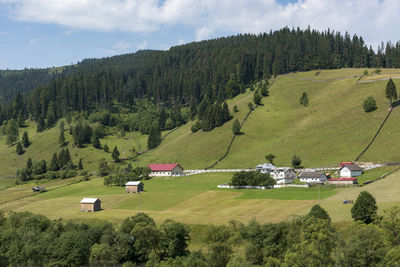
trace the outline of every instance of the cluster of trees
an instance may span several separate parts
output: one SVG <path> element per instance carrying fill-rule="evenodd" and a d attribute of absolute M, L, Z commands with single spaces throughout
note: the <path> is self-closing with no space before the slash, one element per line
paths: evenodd
<path fill-rule="evenodd" d="M 112 266 L 116 265 L 129 266 L 216 266 L 328 266 L 397 266 L 400 259 L 400 207 L 393 207 L 381 216 L 376 216 L 376 205 L 373 196 L 366 192 L 361 192 L 353 207 L 355 222 L 341 226 L 339 231 L 332 225 L 329 214 L 320 206 L 315 204 L 306 216 L 298 216 L 284 222 L 261 224 L 254 220 L 246 224 L 236 221 L 231 221 L 226 225 L 206 225 L 199 235 L 204 248 L 203 252 L 187 250 L 191 237 L 189 226 L 168 219 L 158 226 L 153 219 L 143 213 L 125 219 L 118 227 L 104 221 L 89 224 L 58 220 L 51 220 L 41 215 L 35 215 L 29 212 L 13 213 L 6 217 L 0 213 L 0 266 L 42 266 L 50 263 L 55 266 Z"/>
<path fill-rule="evenodd" d="M 226 122 L 232 119 L 228 106 L 226 102 L 221 103 L 219 102 L 212 102 L 205 97 L 199 105 L 197 111 L 197 117 L 198 119 L 191 128 L 192 132 L 195 132 L 201 129 L 204 131 L 210 131 L 217 127 L 222 126 Z"/>
<path fill-rule="evenodd" d="M 122 168 L 115 171 L 115 174 L 106 176 L 104 179 L 104 185 L 108 185 L 123 186 L 129 181 L 133 181 L 144 180 L 150 179 L 150 174 L 151 170 L 147 167 L 139 167 L 133 168 L 131 164 L 129 164 L 126 168 Z M 110 172 L 110 170 L 107 171 Z"/>
<path fill-rule="evenodd" d="M 65 149 L 63 148 L 58 155 L 54 153 L 49 165 L 46 160 L 40 160 L 34 163 L 31 158 L 28 158 L 25 168 L 19 169 L 17 172 L 17 182 L 22 182 L 30 180 L 37 180 L 45 178 L 51 179 L 60 178 L 67 178 L 76 176 L 77 174 L 75 170 L 83 170 L 83 166 L 82 159 L 79 160 L 78 166 L 74 165 L 71 157 L 68 148 Z M 65 172 L 62 173 L 56 172 L 61 170 Z"/>
<path fill-rule="evenodd" d="M 246 186 L 244 185 L 253 186 L 272 186 L 276 184 L 276 182 L 269 174 L 265 174 L 258 171 L 254 171 L 250 172 L 241 171 L 241 172 L 234 173 L 234 174 L 231 180 L 231 184 L 237 186 Z"/>
<path fill-rule="evenodd" d="M 211 103 L 223 101 L 243 91 L 244 86 L 254 82 L 269 78 L 271 74 L 275 75 L 292 71 L 303 71 L 322 68 L 327 69 L 346 67 L 394 67 L 400 64 L 399 46 L 388 43 L 385 52 L 383 45 L 376 52 L 366 46 L 362 38 L 328 30 L 323 32 L 309 29 L 304 30 L 284 28 L 278 31 L 256 35 L 246 34 L 193 43 L 174 47 L 166 51 L 141 51 L 131 54 L 101 59 L 89 59 L 67 68 L 52 79 L 37 87 L 14 103 L 2 107 L 0 113 L 1 121 L 16 118 L 21 111 L 24 118 L 30 117 L 39 122 L 47 120 L 47 125 L 73 111 L 81 112 L 86 111 L 90 113 L 102 109 L 110 109 L 115 102 L 131 108 L 139 100 L 145 98 L 171 110 L 176 106 L 184 105 L 193 111 L 207 97 Z"/>

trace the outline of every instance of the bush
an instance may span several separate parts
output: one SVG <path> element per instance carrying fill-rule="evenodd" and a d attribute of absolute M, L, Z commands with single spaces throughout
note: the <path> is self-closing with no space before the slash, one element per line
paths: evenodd
<path fill-rule="evenodd" d="M 243 172 L 238 172 L 233 175 L 231 182 L 232 185 L 238 186 L 242 186 L 246 185 L 251 186 L 272 186 L 276 184 L 275 180 L 268 174 L 264 174 L 257 171 L 247 172 L 241 171 Z"/>
<path fill-rule="evenodd" d="M 377 109 L 377 107 L 375 99 L 371 96 L 370 96 L 366 98 L 363 103 L 363 107 L 364 111 L 368 113 L 369 112 L 371 112 Z"/>
<path fill-rule="evenodd" d="M 191 129 L 192 133 L 194 133 L 201 129 L 201 125 L 200 121 L 196 120 L 196 122 L 192 125 Z"/>

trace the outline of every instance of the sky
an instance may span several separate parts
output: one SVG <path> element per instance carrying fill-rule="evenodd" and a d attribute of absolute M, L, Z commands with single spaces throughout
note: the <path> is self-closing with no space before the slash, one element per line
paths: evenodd
<path fill-rule="evenodd" d="M 351 35 L 356 34 L 363 37 L 366 43 L 375 49 L 381 41 L 397 42 L 400 38 L 400 1 L 396 0 L 241 0 L 0 0 L 0 69 L 41 68 L 74 64 L 86 58 L 98 58 L 133 52 L 143 49 L 168 49 L 172 46 L 203 40 L 242 33 L 252 33 L 256 34 L 282 28 L 286 26 L 305 29 L 309 26 L 313 29 L 321 30 L 348 31 Z"/>

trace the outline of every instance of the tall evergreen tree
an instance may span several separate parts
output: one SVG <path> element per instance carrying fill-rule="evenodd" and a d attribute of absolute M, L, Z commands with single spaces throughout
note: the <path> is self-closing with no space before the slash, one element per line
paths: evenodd
<path fill-rule="evenodd" d="M 64 131 L 60 131 L 59 135 L 58 142 L 60 145 L 60 146 L 64 146 L 65 144 L 66 139 L 65 141 Z"/>
<path fill-rule="evenodd" d="M 118 150 L 117 146 L 115 146 L 112 153 L 112 158 L 114 161 L 115 162 L 119 162 L 120 160 L 119 155 L 120 157 L 120 152 Z"/>
<path fill-rule="evenodd" d="M 19 127 L 24 127 L 25 125 L 24 115 L 22 109 L 18 114 L 18 123 Z"/>
<path fill-rule="evenodd" d="M 306 92 L 303 92 L 301 96 L 299 101 L 300 105 L 304 106 L 302 107 L 307 107 L 309 105 L 309 101 L 308 96 Z"/>
<path fill-rule="evenodd" d="M 11 145 L 16 141 L 18 140 L 19 135 L 19 131 L 17 123 L 14 118 L 13 118 L 8 121 L 6 132 L 7 135 L 6 139 L 6 143 L 7 145 Z"/>
<path fill-rule="evenodd" d="M 37 123 L 37 132 L 43 132 L 41 131 L 45 130 L 46 126 L 45 128 L 45 121 L 43 116 L 41 115 L 38 120 Z"/>
<path fill-rule="evenodd" d="M 22 143 L 25 148 L 27 148 L 30 144 L 29 138 L 28 136 L 28 132 L 26 131 L 24 131 L 22 139 Z"/>
<path fill-rule="evenodd" d="M 18 155 L 22 155 L 24 152 L 23 148 L 20 142 L 18 142 L 16 146 L 16 154 Z"/>
<path fill-rule="evenodd" d="M 240 133 L 240 123 L 238 119 L 235 119 L 232 126 L 232 131 L 234 135 L 236 135 Z"/>
<path fill-rule="evenodd" d="M 57 153 L 54 153 L 51 160 L 49 167 L 49 170 L 52 171 L 57 171 L 59 168 L 59 160 L 57 156 Z"/>
<path fill-rule="evenodd" d="M 391 105 L 393 101 L 397 100 L 398 95 L 397 94 L 396 86 L 391 78 L 390 78 L 386 86 L 386 87 L 385 93 L 386 99 L 387 97 L 390 102 Z"/>
<path fill-rule="evenodd" d="M 148 149 L 152 149 L 157 147 L 161 142 L 161 132 L 159 127 L 158 124 L 154 124 L 151 129 L 149 134 L 148 139 L 147 145 Z"/>
<path fill-rule="evenodd" d="M 48 106 L 47 111 L 46 119 L 47 123 L 47 128 L 49 128 L 55 124 L 56 122 L 56 117 L 54 105 L 53 101 L 51 101 Z"/>
<path fill-rule="evenodd" d="M 82 163 L 83 159 L 81 157 L 78 164 L 78 169 L 81 170 L 83 170 L 83 161 Z"/>
<path fill-rule="evenodd" d="M 101 144 L 99 138 L 97 134 L 94 134 L 92 137 L 92 143 L 93 147 L 97 148 L 101 148 Z"/>

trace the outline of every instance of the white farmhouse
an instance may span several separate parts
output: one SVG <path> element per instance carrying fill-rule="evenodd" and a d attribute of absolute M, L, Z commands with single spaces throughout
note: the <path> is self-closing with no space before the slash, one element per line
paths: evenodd
<path fill-rule="evenodd" d="M 296 172 L 292 168 L 286 167 L 277 167 L 270 163 L 264 163 L 266 164 L 257 165 L 256 170 L 260 171 L 262 173 L 267 173 L 271 175 L 271 177 L 275 179 L 277 184 L 283 184 L 292 183 L 295 178 L 295 176 Z"/>
<path fill-rule="evenodd" d="M 298 177 L 300 180 L 300 182 L 313 183 L 323 183 L 327 181 L 327 177 L 326 177 L 325 173 L 321 172 L 302 172 Z"/>
<path fill-rule="evenodd" d="M 349 178 L 356 177 L 362 175 L 363 171 L 362 170 L 358 165 L 353 163 L 354 164 L 349 164 L 343 165 L 340 169 L 340 177 L 345 178 Z"/>
<path fill-rule="evenodd" d="M 150 176 L 184 176 L 184 169 L 177 163 L 173 163 L 175 164 L 149 164 L 148 167 L 149 167 L 151 171 Z"/>

